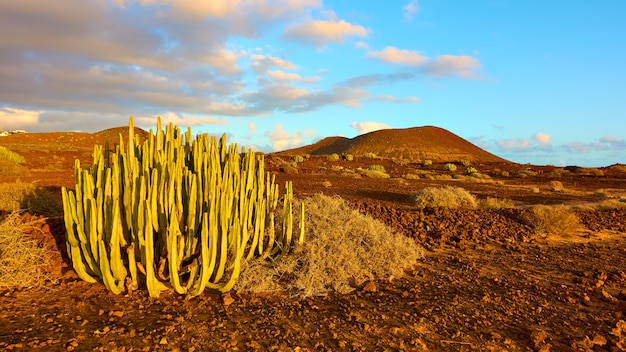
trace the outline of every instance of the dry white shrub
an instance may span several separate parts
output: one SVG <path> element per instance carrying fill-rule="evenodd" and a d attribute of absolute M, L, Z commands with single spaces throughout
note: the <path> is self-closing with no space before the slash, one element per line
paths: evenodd
<path fill-rule="evenodd" d="M 326 294 L 332 291 L 347 293 L 369 280 L 389 280 L 402 275 L 404 271 L 414 266 L 424 255 L 423 248 L 413 240 L 394 231 L 381 222 L 371 217 L 360 213 L 341 198 L 318 194 L 304 200 L 306 212 L 306 237 L 304 243 L 295 247 L 293 252 L 280 258 L 275 262 L 262 261 L 258 259 L 245 263 L 235 289 L 239 291 L 263 292 L 287 291 L 292 294 L 303 297 Z"/>
<path fill-rule="evenodd" d="M 18 213 L 12 213 L 0 223 L 0 287 L 37 287 L 43 285 L 49 278 L 44 269 L 49 265 L 50 259 L 48 253 L 48 249 L 41 247 L 36 240 L 28 239 L 23 233 L 22 228 L 29 225 L 23 223 Z"/>

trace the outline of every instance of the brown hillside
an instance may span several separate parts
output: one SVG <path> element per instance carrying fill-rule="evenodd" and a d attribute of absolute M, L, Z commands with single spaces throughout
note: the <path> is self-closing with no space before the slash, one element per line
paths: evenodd
<path fill-rule="evenodd" d="M 507 161 L 482 149 L 462 138 L 442 128 L 430 126 L 401 129 L 389 129 L 376 131 L 361 135 L 351 139 L 340 137 L 328 137 L 312 145 L 280 152 L 284 154 L 300 154 L 323 155 L 335 153 L 345 153 L 360 157 L 366 153 L 374 153 L 378 156 L 401 158 L 413 161 L 430 160 L 438 162 L 465 160 L 476 162 L 504 162 Z"/>
<path fill-rule="evenodd" d="M 128 132 L 129 130 L 127 125 L 122 127 L 116 127 L 97 132 L 93 134 L 97 136 L 105 141 L 109 140 L 107 141 L 114 143 L 118 143 L 120 133 L 123 137 L 125 142 L 129 141 L 128 140 Z M 135 127 L 134 130 L 135 135 L 139 137 L 140 141 L 142 141 L 146 139 L 149 133 L 141 128 Z"/>

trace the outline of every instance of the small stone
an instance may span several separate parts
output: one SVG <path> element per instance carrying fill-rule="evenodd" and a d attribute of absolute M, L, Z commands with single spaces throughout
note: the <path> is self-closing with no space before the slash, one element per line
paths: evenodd
<path fill-rule="evenodd" d="M 597 334 L 596 334 L 593 339 L 593 342 L 595 345 L 602 346 L 606 345 L 607 341 L 607 339 L 601 335 Z"/>
<path fill-rule="evenodd" d="M 225 306 L 229 306 L 230 304 L 234 303 L 235 299 L 228 293 L 223 295 L 223 303 Z"/>
<path fill-rule="evenodd" d="M 159 342 L 160 345 L 167 345 L 168 343 L 167 339 L 164 336 Z"/>
<path fill-rule="evenodd" d="M 363 290 L 363 292 L 368 292 L 372 293 L 377 292 L 377 288 L 375 283 L 373 281 L 369 281 L 364 285 Z"/>

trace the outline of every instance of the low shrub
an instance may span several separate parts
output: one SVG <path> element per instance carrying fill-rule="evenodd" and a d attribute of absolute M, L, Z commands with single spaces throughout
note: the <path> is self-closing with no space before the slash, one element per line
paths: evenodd
<path fill-rule="evenodd" d="M 463 166 L 466 167 L 470 165 L 470 161 L 468 160 L 460 160 L 458 163 Z"/>
<path fill-rule="evenodd" d="M 476 198 L 469 192 L 463 188 L 451 186 L 447 186 L 443 187 L 428 187 L 421 190 L 413 196 L 414 202 L 418 207 L 432 207 L 455 208 L 476 208 L 478 205 Z"/>
<path fill-rule="evenodd" d="M 20 177 L 29 175 L 30 171 L 24 166 L 22 164 L 7 160 L 0 160 L 0 176 L 15 177 Z"/>
<path fill-rule="evenodd" d="M 423 166 L 429 166 L 433 164 L 432 160 L 427 160 L 429 159 L 425 160 L 422 162 Z"/>
<path fill-rule="evenodd" d="M 565 189 L 563 185 L 560 181 L 552 180 L 554 181 L 550 181 L 548 185 L 549 185 L 550 190 L 557 192 L 563 192 Z"/>
<path fill-rule="evenodd" d="M 303 297 L 327 294 L 331 292 L 348 293 L 370 280 L 390 280 L 402 276 L 404 271 L 414 266 L 424 255 L 423 248 L 407 237 L 397 233 L 379 221 L 361 213 L 339 197 L 332 197 L 318 194 L 305 199 L 307 230 L 305 242 L 295 247 L 292 253 L 284 256 L 275 262 L 265 261 L 257 259 L 244 263 L 239 279 L 234 288 L 239 291 L 258 292 L 286 292 Z"/>
<path fill-rule="evenodd" d="M 487 197 L 486 199 L 480 201 L 480 208 L 487 209 L 504 209 L 515 208 L 515 205 L 513 201 L 509 199 Z"/>
<path fill-rule="evenodd" d="M 293 162 L 298 163 L 304 162 L 305 158 L 303 156 L 297 155 L 292 158 L 292 160 Z"/>
<path fill-rule="evenodd" d="M 532 227 L 537 233 L 547 233 L 561 236 L 573 233 L 575 231 L 580 227 L 580 220 L 577 215 L 564 206 L 552 206 L 538 205 L 532 207 L 530 210 L 522 215 L 522 220 Z"/>
<path fill-rule="evenodd" d="M 455 164 L 451 163 L 446 163 L 444 166 L 444 170 L 453 172 L 457 171 L 457 166 Z"/>
<path fill-rule="evenodd" d="M 26 195 L 34 191 L 35 187 L 33 184 L 23 183 L 18 180 L 17 182 L 13 183 L 0 183 L 0 212 L 4 212 L 9 213 L 14 212 L 20 210 L 25 210 L 22 206 L 24 205 L 23 201 Z"/>
<path fill-rule="evenodd" d="M 42 286 L 50 279 L 45 269 L 49 267 L 50 263 L 50 256 L 47 254 L 50 249 L 44 248 L 35 240 L 24 235 L 23 230 L 26 226 L 36 230 L 38 227 L 28 223 L 24 223 L 18 213 L 12 213 L 0 223 L 0 287 L 22 287 L 29 288 Z"/>
<path fill-rule="evenodd" d="M 343 156 L 344 160 L 349 161 L 353 161 L 354 159 L 353 155 L 351 154 L 344 154 Z"/>
<path fill-rule="evenodd" d="M 471 175 L 474 174 L 478 172 L 478 170 L 473 167 L 469 167 L 465 170 L 465 174 L 467 175 Z"/>
<path fill-rule="evenodd" d="M 390 178 L 390 175 L 383 171 L 374 170 L 368 170 L 370 169 L 364 170 L 363 175 L 364 176 L 370 178 Z"/>
<path fill-rule="evenodd" d="M 626 200 L 624 199 L 616 200 L 618 199 L 612 199 L 610 200 L 606 200 L 601 203 L 597 206 L 597 209 L 602 211 L 618 209 L 625 209 L 626 207 Z"/>
<path fill-rule="evenodd" d="M 378 156 L 374 153 L 372 152 L 368 152 L 364 154 L 363 157 L 369 159 L 376 159 L 377 157 Z"/>
<path fill-rule="evenodd" d="M 338 161 L 340 158 L 338 154 L 337 153 L 334 153 L 329 155 L 327 157 L 328 162 L 329 161 Z"/>
<path fill-rule="evenodd" d="M 383 165 L 375 164 L 368 166 L 368 170 L 373 171 L 379 171 L 385 173 L 383 172 L 387 172 L 386 171 Z"/>

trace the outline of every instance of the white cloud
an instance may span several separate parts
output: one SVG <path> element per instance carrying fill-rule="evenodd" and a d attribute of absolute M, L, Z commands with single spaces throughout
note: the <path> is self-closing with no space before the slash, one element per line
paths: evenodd
<path fill-rule="evenodd" d="M 402 7 L 403 19 L 408 21 L 413 19 L 414 16 L 419 13 L 420 8 L 417 0 L 412 0 Z"/>
<path fill-rule="evenodd" d="M 386 63 L 397 64 L 409 66 L 416 66 L 421 65 L 427 62 L 428 58 L 420 54 L 419 52 L 410 50 L 399 49 L 392 46 L 387 46 L 381 51 L 377 51 L 368 52 L 367 56 L 378 59 Z"/>
<path fill-rule="evenodd" d="M 479 60 L 473 57 L 464 55 L 459 56 L 451 55 L 442 55 L 432 59 L 414 50 L 399 49 L 392 46 L 386 46 L 382 51 L 368 51 L 367 56 L 377 59 L 382 62 L 395 65 L 399 65 L 419 68 L 424 73 L 435 76 L 458 76 L 466 78 L 479 78 L 480 76 L 474 71 L 482 67 Z"/>
<path fill-rule="evenodd" d="M 466 78 L 477 78 L 480 76 L 473 71 L 480 68 L 482 66 L 476 58 L 469 56 L 442 55 L 433 60 L 429 61 L 425 66 L 425 72 L 432 75 L 443 76 L 458 76 Z"/>
<path fill-rule="evenodd" d="M 421 101 L 421 99 L 417 97 L 412 97 L 398 98 L 391 95 L 387 95 L 383 96 L 376 96 L 369 99 L 369 100 L 376 101 L 394 102 L 397 103 L 416 103 Z"/>
<path fill-rule="evenodd" d="M 541 132 L 537 132 L 534 136 L 533 138 L 535 142 L 539 143 L 538 144 L 546 146 L 546 145 L 550 145 L 551 141 L 551 136 L 548 134 L 543 133 Z"/>
<path fill-rule="evenodd" d="M 228 125 L 227 121 L 211 117 L 186 116 L 170 112 L 160 115 L 163 125 L 166 125 L 172 123 L 182 129 L 193 126 L 216 125 Z M 152 116 L 148 117 L 144 116 L 134 117 L 135 125 L 143 127 L 148 129 L 156 127 L 158 116 Z"/>
<path fill-rule="evenodd" d="M 368 30 L 362 26 L 349 23 L 343 20 L 334 19 L 328 20 L 314 20 L 287 27 L 283 33 L 282 37 L 286 39 L 295 40 L 314 47 L 323 47 L 329 43 L 343 43 L 346 37 L 354 36 L 361 37 L 368 37 Z"/>
<path fill-rule="evenodd" d="M 315 132 L 313 129 L 309 129 L 302 131 L 297 130 L 291 134 L 284 130 L 282 124 L 278 124 L 274 126 L 274 131 L 266 131 L 265 134 L 270 141 L 272 150 L 279 151 L 293 148 L 298 147 L 303 145 L 304 139 L 310 139 L 315 136 Z"/>
<path fill-rule="evenodd" d="M 252 62 L 252 70 L 256 73 L 261 75 L 266 74 L 269 69 L 275 67 L 292 70 L 294 70 L 298 67 L 289 61 L 282 58 L 274 57 L 260 54 L 256 54 L 251 56 Z"/>
<path fill-rule="evenodd" d="M 20 109 L 6 107 L 4 108 L 0 108 L 0 131 L 5 130 L 5 131 L 18 130 L 30 130 L 34 127 L 36 127 L 39 121 L 40 111 L 36 111 Z"/>
<path fill-rule="evenodd" d="M 516 138 L 511 138 L 507 139 L 502 139 L 497 141 L 497 145 L 500 149 L 509 150 L 525 150 L 529 148 L 530 146 L 530 142 L 528 139 Z"/>
<path fill-rule="evenodd" d="M 294 81 L 311 83 L 316 82 L 321 80 L 321 77 L 317 76 L 309 77 L 303 77 L 295 73 L 289 73 L 279 70 L 272 71 L 268 71 L 268 76 L 274 80 L 283 81 Z"/>
<path fill-rule="evenodd" d="M 367 121 L 363 122 L 352 122 L 351 127 L 356 130 L 358 135 L 360 135 L 379 130 L 385 129 L 389 129 L 393 128 L 390 125 L 383 123 Z"/>

